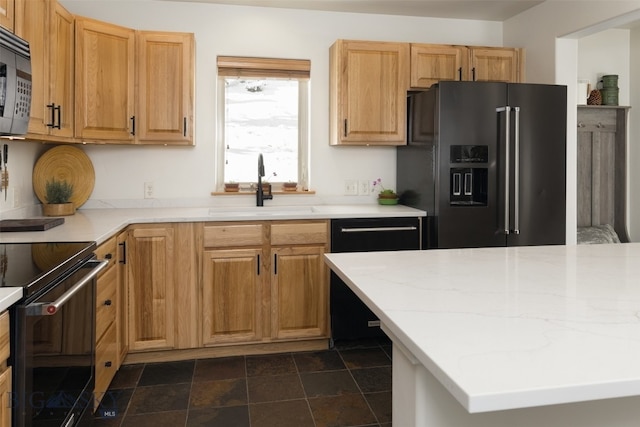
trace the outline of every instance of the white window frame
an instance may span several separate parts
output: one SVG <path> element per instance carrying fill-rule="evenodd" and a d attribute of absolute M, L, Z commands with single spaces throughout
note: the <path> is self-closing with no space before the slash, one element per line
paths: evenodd
<path fill-rule="evenodd" d="M 280 73 L 289 71 L 296 72 L 292 70 L 283 69 L 291 60 L 297 67 L 301 61 L 304 68 L 306 63 L 307 77 L 292 75 L 292 78 L 299 81 L 298 103 L 298 191 L 307 191 L 309 187 L 309 175 L 310 113 L 310 94 L 309 61 L 277 59 L 226 57 L 218 57 L 218 68 L 220 69 L 221 58 L 227 63 L 240 64 L 238 75 L 249 75 L 253 78 L 260 78 L 268 80 L 271 72 L 275 70 Z M 225 104 L 226 98 L 225 89 L 225 77 L 231 76 L 218 73 L 217 84 L 216 146 L 215 159 L 216 172 L 215 177 L 215 184 L 216 192 L 224 192 L 225 144 Z M 256 181 L 240 183 L 241 189 L 246 189 L 257 181 L 257 162 L 256 165 Z M 283 181 L 269 180 L 274 187 L 274 191 L 279 188 Z M 243 74 L 245 68 L 248 74 Z"/>

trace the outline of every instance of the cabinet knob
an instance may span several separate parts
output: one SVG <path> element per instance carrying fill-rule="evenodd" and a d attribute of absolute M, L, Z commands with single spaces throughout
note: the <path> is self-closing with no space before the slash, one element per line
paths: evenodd
<path fill-rule="evenodd" d="M 110 361 L 106 361 L 104 365 L 106 366 L 104 367 L 110 367 L 112 366 L 112 362 Z"/>
<path fill-rule="evenodd" d="M 107 306 L 111 306 L 112 304 L 112 300 L 108 299 L 104 301 L 104 305 Z"/>
<path fill-rule="evenodd" d="M 598 128 L 604 128 L 605 126 L 603 124 L 599 123 L 595 126 Z"/>
<path fill-rule="evenodd" d="M 583 122 L 582 122 L 578 122 L 577 127 L 581 128 L 586 126 L 585 125 Z"/>

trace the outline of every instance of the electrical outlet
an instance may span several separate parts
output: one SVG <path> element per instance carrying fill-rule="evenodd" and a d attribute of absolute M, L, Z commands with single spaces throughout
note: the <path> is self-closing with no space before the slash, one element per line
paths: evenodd
<path fill-rule="evenodd" d="M 367 180 L 361 180 L 359 181 L 358 194 L 361 195 L 368 195 L 370 194 L 370 190 L 369 181 Z"/>
<path fill-rule="evenodd" d="M 145 182 L 144 185 L 144 197 L 145 199 L 154 198 L 154 183 L 152 182 Z"/>
<path fill-rule="evenodd" d="M 358 193 L 358 181 L 356 180 L 345 180 L 344 185 L 344 195 L 357 195 Z"/>

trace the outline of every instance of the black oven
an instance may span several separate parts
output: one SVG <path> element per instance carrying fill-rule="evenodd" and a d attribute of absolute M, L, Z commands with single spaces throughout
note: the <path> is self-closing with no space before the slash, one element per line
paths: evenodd
<path fill-rule="evenodd" d="M 3 278 L 3 286 L 23 286 L 25 296 L 10 309 L 11 321 L 11 354 L 10 361 L 13 371 L 12 415 L 14 427 L 62 426 L 67 427 L 83 425 L 81 421 L 85 413 L 92 411 L 95 376 L 95 278 L 99 271 L 106 266 L 106 262 L 97 261 L 93 252 L 96 246 L 94 242 L 75 243 L 38 243 L 1 245 L 7 260 L 6 274 Z"/>

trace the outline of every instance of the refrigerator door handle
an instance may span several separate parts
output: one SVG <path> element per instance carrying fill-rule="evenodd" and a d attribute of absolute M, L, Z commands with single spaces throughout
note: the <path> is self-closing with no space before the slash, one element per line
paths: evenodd
<path fill-rule="evenodd" d="M 510 115 L 511 107 L 509 106 L 496 108 L 496 113 L 505 113 L 505 187 L 505 193 L 504 200 L 505 206 L 504 213 L 505 217 L 504 222 L 504 234 L 506 235 L 510 234 L 509 221 L 509 207 L 510 203 L 509 190 L 510 174 L 509 161 L 510 155 L 509 150 L 510 142 Z"/>
<path fill-rule="evenodd" d="M 520 119 L 519 115 L 520 111 L 520 107 L 513 107 L 515 114 L 514 144 L 514 156 L 515 160 L 514 165 L 514 224 L 513 234 L 520 234 L 519 225 L 519 197 L 520 159 L 519 155 L 520 143 Z"/>

